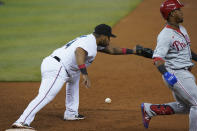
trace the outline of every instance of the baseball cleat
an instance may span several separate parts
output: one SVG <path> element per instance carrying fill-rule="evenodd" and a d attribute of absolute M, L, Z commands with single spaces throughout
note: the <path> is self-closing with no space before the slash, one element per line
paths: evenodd
<path fill-rule="evenodd" d="M 65 116 L 64 119 L 65 120 L 81 120 L 85 119 L 85 116 L 84 116 L 80 114 L 77 115 L 73 116 L 75 117 L 69 117 Z"/>
<path fill-rule="evenodd" d="M 149 123 L 151 119 L 151 117 L 147 114 L 144 103 L 142 103 L 141 106 L 142 118 L 144 127 L 147 128 L 149 127 Z"/>
<path fill-rule="evenodd" d="M 14 128 L 27 129 L 33 129 L 34 131 L 34 128 L 29 126 L 28 124 L 19 123 L 15 122 L 16 123 L 13 123 L 11 127 Z"/>

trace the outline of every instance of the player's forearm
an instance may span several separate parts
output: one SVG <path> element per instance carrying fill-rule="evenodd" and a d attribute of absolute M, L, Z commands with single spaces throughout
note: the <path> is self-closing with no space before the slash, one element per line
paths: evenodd
<path fill-rule="evenodd" d="M 129 54 L 133 54 L 133 50 L 132 49 L 124 48 L 108 48 L 98 51 L 100 52 L 112 55 L 122 55 Z"/>
<path fill-rule="evenodd" d="M 81 48 L 78 48 L 75 50 L 75 54 L 76 62 L 78 65 L 85 64 L 85 58 L 87 54 L 86 55 L 86 51 Z"/>
<path fill-rule="evenodd" d="M 175 82 L 176 84 L 178 80 L 177 79 L 175 75 L 170 73 L 171 72 L 168 72 L 164 64 L 165 62 L 162 58 L 156 57 L 155 59 L 154 57 L 154 62 L 156 66 L 159 71 L 163 76 L 163 77 L 167 83 L 171 86 L 174 86 Z"/>
<path fill-rule="evenodd" d="M 113 45 L 109 45 L 107 46 L 103 49 L 98 51 L 105 53 L 113 55 L 120 55 L 133 54 L 133 50 L 131 49 L 126 48 L 114 47 Z"/>
<path fill-rule="evenodd" d="M 112 52 L 110 53 L 113 55 L 122 55 L 129 54 L 133 54 L 133 50 L 132 49 L 124 48 L 113 48 Z"/>
<path fill-rule="evenodd" d="M 167 72 L 166 68 L 164 64 L 165 64 L 164 60 L 161 58 L 158 57 L 154 58 L 154 63 L 158 70 L 162 75 L 166 73 Z"/>
<path fill-rule="evenodd" d="M 192 58 L 194 61 L 197 61 L 197 54 L 192 51 L 191 50 Z"/>
<path fill-rule="evenodd" d="M 80 70 L 83 75 L 87 75 L 88 74 L 87 71 L 85 64 L 85 57 L 86 59 L 87 52 L 81 48 L 77 48 L 75 52 L 76 62 Z"/>

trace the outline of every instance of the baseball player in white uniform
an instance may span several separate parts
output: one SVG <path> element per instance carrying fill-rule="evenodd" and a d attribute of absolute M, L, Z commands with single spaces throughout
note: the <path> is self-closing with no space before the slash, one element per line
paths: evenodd
<path fill-rule="evenodd" d="M 117 37 L 112 34 L 111 27 L 105 24 L 101 24 L 97 26 L 92 34 L 81 36 L 69 42 L 65 45 L 60 48 L 56 49 L 52 54 L 44 59 L 41 65 L 41 71 L 42 79 L 38 95 L 31 101 L 20 117 L 12 126 L 14 128 L 26 128 L 33 129 L 30 126 L 37 112 L 39 111 L 46 105 L 54 99 L 57 94 L 61 89 L 64 83 L 66 82 L 66 109 L 64 113 L 64 120 L 80 120 L 86 118 L 78 113 L 79 103 L 79 88 L 80 72 L 84 81 L 85 87 L 90 88 L 91 84 L 86 67 L 87 67 L 92 63 L 95 58 L 97 51 L 104 52 L 104 53 L 117 55 L 118 54 L 133 54 L 133 50 L 125 48 L 117 48 L 113 47 L 110 43 L 110 37 Z"/>
<path fill-rule="evenodd" d="M 142 103 L 141 107 L 143 122 L 145 128 L 148 128 L 150 120 L 154 116 L 161 115 L 184 114 L 189 113 L 189 131 L 197 131 L 197 86 L 195 82 L 195 76 L 190 72 L 193 65 L 192 59 L 197 61 L 197 56 L 190 48 L 191 43 L 189 37 L 185 28 L 179 24 L 183 22 L 183 14 L 181 10 L 182 4 L 177 0 L 167 0 L 162 3 L 160 9 L 161 13 L 164 18 L 167 22 L 166 26 L 163 29 L 158 36 L 156 49 L 154 50 L 153 57 L 155 65 L 158 69 L 161 74 L 163 79 L 166 84 L 172 91 L 175 98 L 176 102 L 173 102 L 164 104 L 160 104 Z"/>

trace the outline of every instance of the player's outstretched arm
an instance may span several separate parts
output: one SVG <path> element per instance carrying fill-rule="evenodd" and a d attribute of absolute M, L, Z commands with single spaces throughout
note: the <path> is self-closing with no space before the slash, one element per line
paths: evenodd
<path fill-rule="evenodd" d="M 101 52 L 113 55 L 122 55 L 129 54 L 133 54 L 141 56 L 148 58 L 151 58 L 152 59 L 153 54 L 153 50 L 149 48 L 144 48 L 144 47 L 140 45 L 136 45 L 133 49 L 124 48 L 114 47 L 112 45 L 108 45 L 110 46 L 107 46 L 101 50 L 97 50 L 100 52 Z"/>
<path fill-rule="evenodd" d="M 129 54 L 133 54 L 133 50 L 132 49 L 124 48 L 115 47 L 111 45 L 108 45 L 108 46 L 101 48 L 103 49 L 97 50 L 100 52 L 113 55 L 122 55 Z"/>
<path fill-rule="evenodd" d="M 192 58 L 194 61 L 197 61 L 197 54 L 192 51 L 191 50 Z"/>
<path fill-rule="evenodd" d="M 81 72 L 83 78 L 83 82 L 86 88 L 90 88 L 91 85 L 88 75 L 85 63 L 85 59 L 88 53 L 83 49 L 79 47 L 75 50 L 75 53 L 76 61 Z"/>

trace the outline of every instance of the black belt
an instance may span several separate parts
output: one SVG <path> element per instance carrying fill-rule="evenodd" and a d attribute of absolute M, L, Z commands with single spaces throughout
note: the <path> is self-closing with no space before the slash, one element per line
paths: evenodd
<path fill-rule="evenodd" d="M 175 69 L 171 69 L 174 70 L 186 70 L 191 71 L 192 69 L 192 67 L 183 67 L 185 68 Z"/>
<path fill-rule="evenodd" d="M 57 60 L 59 62 L 62 60 L 58 57 L 56 56 L 52 57 Z"/>
<path fill-rule="evenodd" d="M 59 57 L 55 56 L 52 58 L 56 59 L 59 63 L 61 60 Z M 69 77 L 70 77 L 70 76 L 67 70 L 65 70 L 67 73 Z"/>

